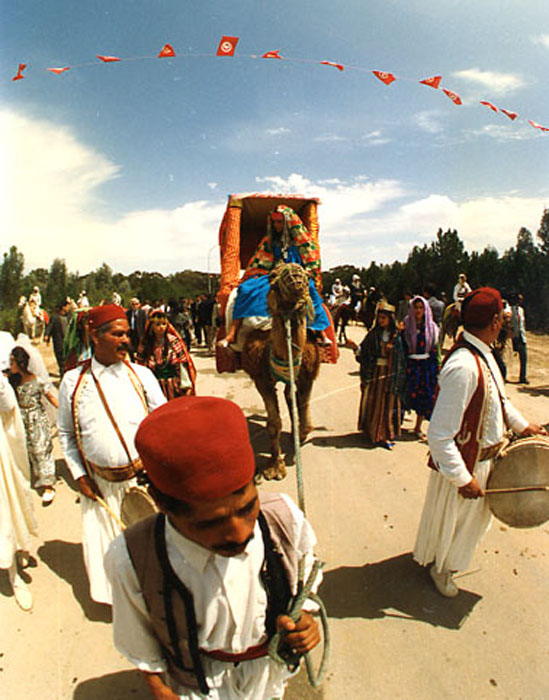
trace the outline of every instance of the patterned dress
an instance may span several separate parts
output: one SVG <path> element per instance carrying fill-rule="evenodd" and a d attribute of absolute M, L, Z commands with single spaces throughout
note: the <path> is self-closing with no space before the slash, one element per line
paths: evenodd
<path fill-rule="evenodd" d="M 53 487 L 56 481 L 50 423 L 47 416 L 45 404 L 47 400 L 46 395 L 51 389 L 40 377 L 36 378 L 17 387 L 17 397 L 25 429 L 28 455 L 35 482 L 34 488 Z"/>
<path fill-rule="evenodd" d="M 140 345 L 136 357 L 136 362 L 149 368 L 156 377 L 167 400 L 173 399 L 185 395 L 195 395 L 195 387 L 196 371 L 192 359 L 187 350 L 183 341 L 177 332 L 168 329 L 161 345 L 155 345 L 151 353 L 146 353 L 143 340 Z"/>
<path fill-rule="evenodd" d="M 406 407 L 429 420 L 430 420 L 434 404 L 434 398 L 438 375 L 438 354 L 437 347 L 435 344 L 426 358 L 420 359 L 407 357 L 407 384 Z M 416 335 L 416 355 L 426 354 L 425 328 L 421 326 Z"/>
<path fill-rule="evenodd" d="M 401 398 L 404 376 L 404 356 L 400 335 L 395 331 L 384 331 L 376 326 L 368 334 L 359 347 L 358 360 L 360 364 L 361 384 L 361 395 L 358 428 L 365 433 L 368 439 L 374 444 L 391 441 L 401 434 Z"/>

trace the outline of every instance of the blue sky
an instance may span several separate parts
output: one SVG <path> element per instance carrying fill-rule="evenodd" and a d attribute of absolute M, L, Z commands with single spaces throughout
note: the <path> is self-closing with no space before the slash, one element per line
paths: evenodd
<path fill-rule="evenodd" d="M 28 269 L 49 265 L 54 257 L 64 257 L 70 269 L 86 273 L 106 260 L 116 271 L 200 269 L 217 269 L 216 235 L 228 192 L 296 192 L 320 197 L 321 250 L 325 269 L 344 262 L 365 265 L 405 258 L 412 245 L 431 241 L 438 227 L 457 228 L 470 250 L 493 244 L 501 251 L 513 244 L 520 225 L 535 231 L 549 200 L 548 135 L 529 126 L 527 119 L 549 126 L 547 71 L 549 55 L 549 19 L 542 1 L 350 0 L 341 3 L 301 0 L 195 0 L 94 0 L 84 3 L 65 0 L 1 1 L 0 53 L 3 184 L 1 252 L 14 243 L 24 252 Z M 417 82 L 432 75 L 442 75 L 442 85 L 460 94 L 464 105 L 456 106 L 442 93 Z M 214 54 L 222 34 L 240 37 L 234 58 L 217 58 Z M 478 104 L 483 99 L 520 114 L 515 122 Z M 385 87 L 370 70 L 392 71 L 398 80 Z M 179 55 L 173 59 L 152 59 L 168 41 Z M 290 61 L 249 58 L 276 49 Z M 128 59 L 114 64 L 101 64 L 94 55 L 113 55 Z M 23 80 L 11 82 L 20 61 L 27 64 Z M 342 63 L 345 71 L 317 64 L 322 59 Z M 45 69 L 69 65 L 71 69 L 58 77 Z"/>

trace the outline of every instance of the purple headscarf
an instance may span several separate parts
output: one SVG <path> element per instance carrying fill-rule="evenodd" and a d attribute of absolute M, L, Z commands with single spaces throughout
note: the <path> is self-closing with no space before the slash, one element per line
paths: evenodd
<path fill-rule="evenodd" d="M 415 354 L 416 350 L 417 332 L 416 320 L 413 311 L 413 306 L 415 302 L 420 301 L 424 304 L 425 347 L 425 352 L 429 353 L 438 340 L 439 330 L 432 316 L 432 311 L 428 301 L 419 295 L 412 298 L 409 304 L 409 309 L 407 315 L 404 320 L 405 330 L 404 329 L 405 338 L 410 354 Z"/>

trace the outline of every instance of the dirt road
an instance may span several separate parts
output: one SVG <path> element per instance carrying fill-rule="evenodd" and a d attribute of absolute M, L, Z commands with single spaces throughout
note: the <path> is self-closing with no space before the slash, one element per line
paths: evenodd
<path fill-rule="evenodd" d="M 412 562 L 411 554 L 427 481 L 426 448 L 405 434 L 393 451 L 367 448 L 355 430 L 359 395 L 357 366 L 350 350 L 344 350 L 338 366 L 323 366 L 313 393 L 312 415 L 316 428 L 303 450 L 307 514 L 318 535 L 320 556 L 327 563 L 322 593 L 331 618 L 332 658 L 327 679 L 321 691 L 311 691 L 301 674 L 287 693 L 287 700 L 318 698 L 325 700 L 361 699 L 494 698 L 545 700 L 549 695 L 549 524 L 530 530 L 513 530 L 496 521 L 476 552 L 472 568 L 457 579 L 462 593 L 451 601 L 435 593 L 425 572 Z M 76 496 L 56 445 L 60 480 L 56 502 L 46 509 L 35 496 L 40 536 L 34 545 L 39 567 L 28 570 L 35 601 L 33 612 L 24 614 L 15 604 L 3 572 L 0 576 L 0 693 L 7 700 L 127 700 L 146 700 L 149 696 L 139 676 L 112 646 L 109 610 L 90 601 L 82 560 L 80 512 Z M 250 431 L 260 462 L 265 459 L 264 408 L 249 379 L 243 374 L 217 376 L 212 359 L 199 350 L 194 354 L 199 373 L 198 393 L 225 396 L 240 404 L 249 418 Z M 549 371 L 547 337 L 530 336 L 530 386 L 507 385 L 510 398 L 530 419 L 546 423 L 549 419 Z M 262 484 L 261 489 L 285 491 L 296 498 L 295 469 L 281 482 Z M 509 379 L 518 378 L 517 359 L 512 358 Z M 365 331 L 352 326 L 350 336 L 359 341 Z M 283 448 L 291 454 L 292 439 L 286 431 Z M 283 429 L 290 430 L 287 415 Z M 404 427 L 413 428 L 410 417 Z"/>

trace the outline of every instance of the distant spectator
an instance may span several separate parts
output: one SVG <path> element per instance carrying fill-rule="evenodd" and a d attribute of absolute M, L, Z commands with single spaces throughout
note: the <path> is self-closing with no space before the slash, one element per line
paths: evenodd
<path fill-rule="evenodd" d="M 433 285 L 429 284 L 425 286 L 424 297 L 426 301 L 427 301 L 431 309 L 433 319 L 436 324 L 440 327 L 442 321 L 444 310 L 445 305 L 443 301 L 439 299 L 435 296 L 435 290 Z"/>
<path fill-rule="evenodd" d="M 396 318 L 397 324 L 401 325 L 403 323 L 404 319 L 408 313 L 410 305 L 410 301 L 412 298 L 412 294 L 410 290 L 405 290 L 403 299 L 398 302 L 396 314 Z"/>
<path fill-rule="evenodd" d="M 140 301 L 137 297 L 133 297 L 130 302 L 130 308 L 126 311 L 126 315 L 130 329 L 130 340 L 131 344 L 130 351 L 130 356 L 133 362 L 135 354 L 145 330 L 145 326 L 147 321 L 147 315 L 141 307 Z"/>
<path fill-rule="evenodd" d="M 59 376 L 62 378 L 65 366 L 64 347 L 64 342 L 70 313 L 72 308 L 71 301 L 65 297 L 58 304 L 45 331 L 44 340 L 48 345 L 50 338 L 53 342 L 53 348 L 59 370 Z"/>
<path fill-rule="evenodd" d="M 527 377 L 527 342 L 525 322 L 525 315 L 523 305 L 524 299 L 522 294 L 518 294 L 513 300 L 511 322 L 511 328 L 513 336 L 513 350 L 518 353 L 519 357 L 520 367 L 519 384 L 529 384 Z"/>
<path fill-rule="evenodd" d="M 80 308 L 86 308 L 90 306 L 86 291 L 82 289 L 77 300 L 77 307 Z"/>
<path fill-rule="evenodd" d="M 455 310 L 460 312 L 461 308 L 461 303 L 465 296 L 470 292 L 471 292 L 471 288 L 467 281 L 466 275 L 462 272 L 458 277 L 458 281 L 454 288 L 453 293 L 453 300 L 455 304 Z"/>

